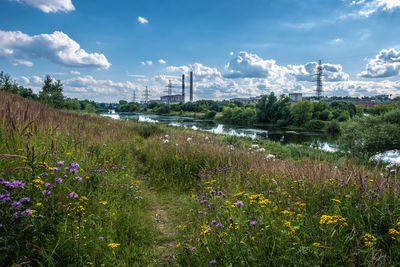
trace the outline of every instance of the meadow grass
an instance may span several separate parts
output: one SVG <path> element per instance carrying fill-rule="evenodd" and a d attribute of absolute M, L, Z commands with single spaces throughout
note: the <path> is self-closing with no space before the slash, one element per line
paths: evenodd
<path fill-rule="evenodd" d="M 330 154 L 299 146 L 283 146 L 270 142 L 260 142 L 196 132 L 185 129 L 123 121 L 51 109 L 0 91 L 0 158 L 1 196 L 0 227 L 1 265 L 38 265 L 149 266 L 175 265 L 190 266 L 249 266 L 394 265 L 400 261 L 400 222 L 398 170 L 391 172 L 378 165 L 373 169 L 366 163 L 356 164 L 354 159 L 337 154 Z"/>

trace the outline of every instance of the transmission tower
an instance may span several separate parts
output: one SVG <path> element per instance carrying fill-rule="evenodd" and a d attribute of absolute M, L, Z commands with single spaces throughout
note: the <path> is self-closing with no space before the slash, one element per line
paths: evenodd
<path fill-rule="evenodd" d="M 143 95 L 145 99 L 145 100 L 146 105 L 149 101 L 149 95 L 150 97 L 148 86 L 146 86 L 145 89 L 144 95 Z"/>
<path fill-rule="evenodd" d="M 318 100 L 320 99 L 323 89 L 323 82 L 322 84 L 323 78 L 323 71 L 322 60 L 319 60 L 317 68 L 316 73 L 315 75 L 317 76 L 316 83 L 317 81 L 316 88 L 316 95 Z"/>
<path fill-rule="evenodd" d="M 137 102 L 136 92 L 136 88 L 135 90 L 134 88 L 132 96 L 132 101 L 133 103 Z"/>

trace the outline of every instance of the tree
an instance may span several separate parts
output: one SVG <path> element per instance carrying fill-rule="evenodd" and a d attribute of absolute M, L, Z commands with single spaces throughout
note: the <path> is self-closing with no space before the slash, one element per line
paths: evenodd
<path fill-rule="evenodd" d="M 64 97 L 62 93 L 63 87 L 63 85 L 60 80 L 54 81 L 53 80 L 50 76 L 51 75 L 46 75 L 46 77 L 43 83 L 42 91 L 39 94 L 39 98 L 41 102 L 52 107 L 57 108 L 63 108 L 64 106 Z"/>
<path fill-rule="evenodd" d="M 293 121 L 296 125 L 300 126 L 306 123 L 307 121 L 311 120 L 312 116 L 313 106 L 311 102 L 307 100 L 308 101 L 299 101 L 292 106 L 290 113 L 293 119 Z"/>

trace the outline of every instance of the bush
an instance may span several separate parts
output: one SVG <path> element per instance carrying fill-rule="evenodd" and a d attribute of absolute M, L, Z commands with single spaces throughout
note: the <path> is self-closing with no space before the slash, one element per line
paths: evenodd
<path fill-rule="evenodd" d="M 325 123 L 323 121 L 319 120 L 312 120 L 308 121 L 305 125 L 305 129 L 306 128 L 310 130 L 318 130 L 322 129 L 325 125 Z"/>

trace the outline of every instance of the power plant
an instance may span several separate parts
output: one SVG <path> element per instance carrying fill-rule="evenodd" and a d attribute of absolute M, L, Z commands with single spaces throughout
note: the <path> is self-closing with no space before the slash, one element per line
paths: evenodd
<path fill-rule="evenodd" d="M 183 73 L 182 78 L 182 93 L 180 94 L 172 94 L 172 91 L 174 87 L 171 80 L 169 80 L 169 82 L 167 86 L 167 95 L 162 96 L 161 95 L 160 100 L 151 100 L 150 102 L 164 103 L 169 104 L 184 104 L 185 102 L 185 76 Z M 190 75 L 190 102 L 193 102 L 193 73 L 191 70 Z"/>

